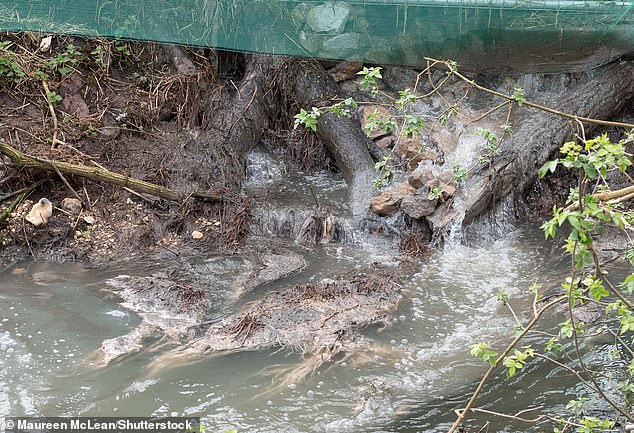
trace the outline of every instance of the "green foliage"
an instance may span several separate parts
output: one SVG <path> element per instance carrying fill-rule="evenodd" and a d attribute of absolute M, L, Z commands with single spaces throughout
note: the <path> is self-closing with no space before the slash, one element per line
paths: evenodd
<path fill-rule="evenodd" d="M 129 61 L 132 56 L 132 51 L 131 47 L 129 43 L 121 40 L 116 40 L 114 45 L 116 53 L 121 57 L 124 62 Z"/>
<path fill-rule="evenodd" d="M 439 199 L 444 191 L 444 187 L 435 187 L 430 190 L 427 197 L 429 201 L 433 201 Z"/>
<path fill-rule="evenodd" d="M 547 352 L 548 352 L 555 357 L 557 357 L 562 356 L 560 355 L 564 353 L 564 348 L 563 346 L 556 337 L 552 337 L 554 338 L 549 339 L 545 345 L 545 348 Z"/>
<path fill-rule="evenodd" d="M 377 97 L 379 89 L 378 86 L 378 80 L 382 79 L 381 70 L 383 68 L 377 67 L 363 67 L 363 69 L 356 74 L 361 75 L 362 79 L 360 84 L 362 89 L 370 92 L 371 97 Z"/>
<path fill-rule="evenodd" d="M 447 123 L 449 119 L 458 114 L 458 110 L 456 106 L 451 106 L 447 111 L 438 118 L 438 121 L 441 126 L 445 126 Z"/>
<path fill-rule="evenodd" d="M 634 316 L 631 305 L 614 288 L 606 272 L 602 270 L 593 243 L 593 236 L 602 232 L 606 225 L 612 225 L 622 230 L 632 221 L 632 214 L 617 203 L 599 199 L 594 193 L 610 192 L 607 176 L 611 171 L 624 172 L 631 164 L 624 146 L 632 140 L 633 133 L 628 133 L 625 139 L 613 143 L 605 133 L 592 139 L 566 142 L 560 149 L 561 157 L 546 163 L 538 170 L 540 178 L 563 167 L 576 173 L 578 177 L 578 186 L 570 189 L 566 208 L 554 207 L 551 219 L 541 225 L 546 238 L 555 237 L 560 227 L 566 224 L 571 228 L 563 249 L 571 255 L 574 266 L 571 274 L 562 285 L 570 309 L 581 303 L 593 302 L 605 305 L 612 295 L 620 298 L 606 305 L 606 314 L 609 320 L 603 325 L 613 334 L 623 335 L 634 331 Z M 565 408 L 575 413 L 576 433 L 594 433 L 613 429 L 614 423 L 610 420 L 587 416 L 585 405 L 587 398 L 581 397 L 569 402 Z M 559 324 L 559 339 L 568 339 L 583 333 L 582 322 L 573 323 L 570 319 Z M 634 386 L 628 378 L 617 385 L 613 381 L 608 392 L 621 393 L 621 401 L 626 403 L 632 400 Z M 551 338 L 546 344 L 546 350 L 557 357 L 565 351 L 557 338 Z M 619 287 L 626 293 L 634 293 L 634 273 L 626 278 Z M 629 248 L 624 256 L 634 266 L 634 248 Z M 634 361 L 628 361 L 627 374 L 634 375 Z M 581 363 L 580 373 L 591 375 L 596 373 L 588 371 Z M 623 337 L 618 337 L 620 344 L 628 344 Z M 619 350 L 611 350 L 619 356 Z M 580 350 L 575 340 L 576 351 Z"/>
<path fill-rule="evenodd" d="M 539 178 L 543 178 L 548 172 L 554 173 L 559 163 L 559 159 L 554 159 L 556 160 L 549 161 L 544 164 L 538 171 L 538 174 Z"/>
<path fill-rule="evenodd" d="M 629 244 L 628 249 L 625 253 L 624 257 L 633 268 L 634 266 L 634 245 L 630 245 Z"/>
<path fill-rule="evenodd" d="M 624 171 L 632 164 L 626 154 L 624 145 L 630 141 L 629 137 L 616 143 L 612 143 L 606 133 L 592 139 L 583 141 L 581 144 L 574 141 L 566 142 L 560 149 L 560 153 L 566 158 L 549 161 L 542 166 L 538 173 L 541 178 L 549 171 L 554 172 L 558 164 L 570 169 L 581 169 L 587 178 L 591 180 L 596 179 L 599 174 L 605 179 L 609 170 L 617 169 L 620 171 Z"/>
<path fill-rule="evenodd" d="M 499 140 L 497 136 L 491 131 L 487 129 L 481 128 L 476 129 L 476 134 L 484 138 L 485 142 L 484 146 L 486 150 L 490 151 L 492 154 L 497 155 L 501 153 L 499 146 Z"/>
<path fill-rule="evenodd" d="M 506 290 L 502 290 L 496 295 L 496 299 L 501 302 L 505 303 L 508 302 L 509 298 L 508 292 Z"/>
<path fill-rule="evenodd" d="M 393 177 L 393 169 L 390 163 L 393 158 L 390 156 L 385 156 L 382 160 L 375 162 L 375 170 L 380 173 L 380 177 L 373 180 L 374 186 L 378 189 L 383 187 L 387 183 L 391 181 Z"/>
<path fill-rule="evenodd" d="M 98 132 L 96 128 L 92 125 L 91 124 L 87 125 L 85 130 L 84 131 L 83 135 L 86 137 L 96 137 Z"/>
<path fill-rule="evenodd" d="M 19 84 L 26 75 L 17 60 L 16 54 L 11 50 L 12 42 L 8 41 L 0 41 L 0 84 L 8 86 Z"/>
<path fill-rule="evenodd" d="M 388 134 L 392 133 L 396 129 L 397 125 L 393 118 L 383 119 L 378 109 L 377 108 L 374 112 L 369 114 L 366 119 L 366 123 L 364 129 L 367 136 L 371 135 L 375 130 L 380 129 L 384 130 Z"/>
<path fill-rule="evenodd" d="M 517 105 L 521 107 L 526 101 L 523 88 L 519 87 L 516 87 L 512 96 L 513 100 L 517 103 Z"/>
<path fill-rule="evenodd" d="M 407 114 L 404 119 L 403 132 L 407 138 L 411 139 L 415 135 L 421 135 L 421 131 L 425 126 L 426 122 L 424 118 L 417 116 Z"/>
<path fill-rule="evenodd" d="M 488 363 L 492 366 L 496 365 L 497 358 L 497 354 L 495 351 L 491 350 L 491 346 L 485 343 L 481 342 L 472 346 L 471 351 L 470 350 L 471 355 L 476 357 Z"/>
<path fill-rule="evenodd" d="M 453 177 L 453 181 L 457 184 L 461 184 L 465 182 L 467 177 L 468 173 L 467 169 L 457 162 L 454 162 L 452 165 Z"/>
<path fill-rule="evenodd" d="M 478 160 L 478 164 L 483 165 L 487 165 L 491 163 L 494 157 L 501 154 L 500 139 L 490 130 L 482 128 L 478 128 L 476 131 L 476 135 L 481 136 L 485 141 L 483 145 L 484 154 L 480 156 Z"/>
<path fill-rule="evenodd" d="M 98 67 L 103 67 L 105 63 L 105 51 L 103 46 L 101 45 L 97 45 L 90 53 L 91 59 L 94 64 Z"/>
<path fill-rule="evenodd" d="M 574 328 L 569 318 L 568 320 L 559 324 L 560 328 L 559 334 L 560 338 L 571 338 L 575 334 L 580 335 L 583 331 L 583 325 L 580 321 L 575 323 Z"/>
<path fill-rule="evenodd" d="M 47 73 L 39 69 L 36 70 L 31 72 L 30 71 L 29 77 L 34 80 L 37 81 L 48 81 L 50 77 Z"/>
<path fill-rule="evenodd" d="M 58 103 L 62 101 L 62 97 L 60 95 L 53 91 L 49 91 L 47 94 L 47 99 L 50 104 L 54 106 L 53 107 L 57 106 Z"/>
<path fill-rule="evenodd" d="M 634 274 L 630 274 L 630 275 L 626 277 L 624 281 L 620 286 L 624 293 L 628 294 L 626 295 L 631 295 L 634 291 Z"/>
<path fill-rule="evenodd" d="M 395 104 L 398 109 L 403 110 L 410 104 L 416 101 L 417 98 L 414 92 L 412 92 L 409 88 L 399 92 L 399 97 L 396 101 Z"/>
<path fill-rule="evenodd" d="M 509 355 L 504 358 L 503 364 L 507 369 L 507 377 L 510 378 L 515 375 L 517 370 L 524 367 L 528 358 L 533 357 L 535 352 L 530 346 L 525 346 L 522 351 L 515 349 L 512 355 Z"/>
<path fill-rule="evenodd" d="M 309 112 L 302 108 L 299 113 L 294 116 L 294 126 L 295 130 L 298 126 L 302 125 L 307 128 L 313 130 L 311 131 L 316 132 L 317 128 L 317 120 L 321 115 L 321 110 L 315 107 L 312 107 L 312 110 Z"/>
<path fill-rule="evenodd" d="M 46 65 L 52 72 L 60 74 L 61 76 L 65 76 L 71 73 L 80 62 L 81 54 L 73 44 L 69 44 L 64 52 L 58 54 L 54 57 L 48 60 Z"/>
<path fill-rule="evenodd" d="M 579 421 L 582 425 L 581 427 L 577 427 L 575 431 L 578 433 L 596 433 L 608 431 L 611 431 L 614 426 L 614 422 L 610 421 L 606 419 L 598 419 L 600 418 L 586 416 Z"/>
<path fill-rule="evenodd" d="M 351 118 L 351 109 L 359 107 L 355 100 L 351 98 L 344 99 L 345 100 L 328 107 L 327 111 L 334 114 L 339 117 L 346 117 Z"/>
<path fill-rule="evenodd" d="M 586 397 L 579 397 L 574 400 L 570 400 L 566 405 L 565 409 L 572 411 L 575 415 L 575 416 L 579 417 L 587 413 L 586 403 L 589 399 Z"/>

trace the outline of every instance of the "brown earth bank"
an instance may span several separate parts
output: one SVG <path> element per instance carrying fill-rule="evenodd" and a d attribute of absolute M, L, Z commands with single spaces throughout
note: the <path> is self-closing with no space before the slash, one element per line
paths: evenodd
<path fill-rule="evenodd" d="M 148 43 L 53 37 L 49 47 L 41 34 L 5 34 L 0 51 L 0 139 L 3 144 L 0 178 L 0 262 L 7 263 L 30 257 L 48 260 L 80 260 L 96 264 L 141 255 L 164 257 L 199 253 L 226 253 L 238 250 L 249 235 L 255 201 L 242 191 L 247 155 L 259 143 L 270 149 L 293 170 L 332 170 L 341 172 L 349 187 L 351 211 L 362 228 L 383 232 L 383 218 L 399 214 L 404 225 L 399 232 L 405 252 L 424 253 L 430 240 L 441 238 L 456 219 L 462 225 L 477 222 L 510 196 L 517 219 L 542 218 L 568 194 L 569 178 L 555 177 L 536 183 L 536 169 L 556 151 L 563 141 L 577 133 L 576 121 L 536 110 L 491 110 L 498 102 L 490 94 L 479 92 L 470 83 L 448 75 L 440 64 L 417 71 L 386 65 L 377 98 L 371 98 L 358 73 L 365 65 L 239 54 Z M 538 102 L 583 116 L 610 118 L 632 112 L 633 62 L 623 59 L 585 73 L 498 77 L 473 75 L 478 82 L 508 95 L 518 83 Z M 420 93 L 412 108 L 431 118 L 418 136 L 406 137 L 403 126 L 363 133 L 372 113 L 402 115 L 390 105 L 405 87 Z M 460 160 L 465 142 L 481 128 L 497 128 L 506 121 L 514 130 L 490 156 L 477 149 L 486 163 L 471 165 L 466 182 L 456 182 L 450 161 Z M 293 115 L 303 108 L 333 104 L 348 96 L 366 102 L 349 117 L 323 114 L 315 134 L 306 129 L 293 129 Z M 375 172 L 375 163 L 388 160 L 390 171 L 381 190 L 371 185 L 386 172 Z M 327 228 L 329 216 L 319 216 L 321 227 Z M 52 205 L 52 215 L 47 216 L 47 199 Z M 314 238 L 325 239 L 321 231 Z"/>

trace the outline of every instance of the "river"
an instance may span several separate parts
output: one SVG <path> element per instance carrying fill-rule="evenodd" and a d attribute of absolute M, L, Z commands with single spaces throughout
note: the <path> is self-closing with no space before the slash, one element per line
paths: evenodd
<path fill-rule="evenodd" d="M 208 288 L 214 303 L 209 317 L 220 319 L 240 310 L 267 292 L 311 281 L 315 282 L 353 269 L 365 269 L 377 262 L 398 272 L 403 298 L 388 327 L 365 328 L 363 335 L 374 349 L 342 356 L 301 380 L 294 381 L 291 374 L 305 361 L 299 353 L 282 350 L 247 351 L 206 358 L 199 362 L 170 369 L 150 369 L 151 362 L 172 347 L 158 344 L 159 336 L 144 339 L 141 350 L 118 359 L 103 368 L 88 365 L 104 340 L 127 334 L 140 324 L 141 317 L 125 307 L 105 282 L 120 274 L 144 276 L 165 268 L 166 261 L 138 258 L 99 269 L 75 263 L 20 262 L 0 271 L 0 416 L 38 415 L 43 416 L 199 416 L 210 432 L 281 432 L 445 432 L 455 418 L 454 410 L 463 406 L 488 366 L 468 353 L 475 342 L 490 342 L 498 351 L 512 339 L 515 322 L 511 311 L 496 298 L 504 290 L 515 312 L 526 319 L 533 299 L 528 287 L 537 281 L 549 292 L 561 285 L 570 265 L 557 242 L 545 241 L 537 223 L 512 228 L 499 213 L 481 225 L 477 242 L 454 241 L 424 257 L 404 261 L 393 239 L 356 233 L 354 242 L 313 245 L 284 239 L 284 248 L 302 256 L 308 264 L 303 270 L 236 298 L 232 282 L 242 270 L 237 264 L 240 256 L 207 255 L 191 258 L 220 274 Z M 346 183 L 329 175 L 295 176 L 289 185 L 281 181 L 283 172 L 266 167 L 248 189 L 251 195 L 265 194 L 268 208 L 260 209 L 252 246 L 268 245 L 276 227 L 289 225 L 282 220 L 302 214 L 297 207 L 310 208 L 315 198 L 337 214 L 345 214 Z M 559 413 L 580 389 L 575 378 L 559 369 L 555 370 L 539 360 L 533 360 L 511 381 L 498 374 L 477 403 L 508 414 L 543 404 L 550 413 Z M 542 431 L 546 426 L 509 424 L 507 420 L 492 418 L 488 431 Z M 563 313 L 554 311 L 545 317 L 545 329 L 561 322 Z M 543 336 L 527 340 L 538 350 L 543 350 Z M 609 359 L 597 360 L 608 366 Z"/>
<path fill-rule="evenodd" d="M 36 262 L 17 263 L 0 273 L 0 357 L 0 415 L 200 415 L 212 432 L 237 428 L 239 432 L 398 431 L 444 431 L 453 418 L 453 412 L 468 396 L 486 367 L 467 353 L 472 343 L 485 340 L 498 346 L 511 338 L 514 323 L 511 313 L 495 297 L 502 290 L 507 291 L 517 312 L 530 304 L 530 295 L 526 288 L 536 281 L 554 288 L 566 273 L 567 261 L 544 240 L 538 228 L 527 226 L 478 248 L 455 244 L 410 266 L 402 285 L 404 299 L 393 319 L 392 327 L 365 330 L 365 335 L 385 350 L 385 356 L 354 354 L 314 373 L 299 383 L 284 383 L 284 373 L 303 362 L 299 354 L 270 351 L 246 352 L 216 357 L 186 366 L 148 374 L 147 366 L 162 350 L 152 348 L 152 338 L 145 342 L 145 349 L 99 369 L 78 368 L 106 339 L 125 334 L 138 325 L 140 318 L 120 305 L 120 300 L 104 289 L 106 280 L 120 273 L 144 274 L 159 267 L 160 263 L 132 263 L 99 272 L 78 264 L 60 264 Z M 576 383 L 561 378 L 561 384 L 548 391 L 542 376 L 545 367 L 536 362 L 516 379 L 490 388 L 482 397 L 481 404 L 495 402 L 496 410 L 509 411 L 536 404 L 561 405 L 570 399 Z M 377 260 L 390 261 L 393 251 L 349 245 L 311 250 L 297 246 L 311 264 L 300 273 L 272 285 L 267 290 L 301 281 L 320 279 L 338 271 L 358 267 Z M 225 313 L 239 309 L 243 302 L 224 303 Z"/>

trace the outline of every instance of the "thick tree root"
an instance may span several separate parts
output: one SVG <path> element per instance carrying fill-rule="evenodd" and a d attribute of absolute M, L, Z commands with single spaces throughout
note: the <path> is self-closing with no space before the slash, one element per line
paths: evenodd
<path fill-rule="evenodd" d="M 548 111 L 522 112 L 519 122 L 514 128 L 513 136 L 502 143 L 502 154 L 494 159 L 490 166 L 471 177 L 458 194 L 460 199 L 460 210 L 451 201 L 439 207 L 428 219 L 436 235 L 442 234 L 456 221 L 462 220 L 463 225 L 470 223 L 480 216 L 494 208 L 501 199 L 510 195 L 522 196 L 523 192 L 536 181 L 538 168 L 556 152 L 563 142 L 570 138 L 579 127 L 584 118 L 605 118 L 617 114 L 634 96 L 634 62 L 625 60 L 610 64 L 576 77 L 574 83 L 567 90 L 560 100 L 549 104 L 557 107 L 557 111 L 575 114 L 576 121 Z"/>

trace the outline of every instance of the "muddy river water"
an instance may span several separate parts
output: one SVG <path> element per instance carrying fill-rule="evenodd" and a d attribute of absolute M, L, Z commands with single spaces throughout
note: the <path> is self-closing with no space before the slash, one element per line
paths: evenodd
<path fill-rule="evenodd" d="M 303 362 L 299 354 L 271 350 L 231 354 L 164 371 L 148 373 L 147 366 L 161 349 L 152 349 L 152 340 L 146 341 L 147 349 L 100 369 L 85 369 L 83 360 L 100 347 L 103 340 L 127 333 L 140 322 L 137 316 L 120 305 L 119 300 L 104 289 L 106 280 L 120 273 L 143 273 L 156 267 L 156 263 L 135 264 L 105 271 L 90 270 L 78 264 L 20 263 L 0 273 L 0 415 L 200 415 L 213 432 L 237 428 L 239 432 L 386 431 L 444 431 L 453 417 L 452 412 L 474 387 L 485 366 L 468 355 L 470 345 L 480 340 L 498 344 L 512 338 L 513 315 L 495 299 L 498 292 L 506 290 L 517 310 L 529 304 L 530 295 L 526 288 L 536 280 L 552 285 L 561 280 L 566 264 L 559 252 L 551 253 L 551 245 L 542 241 L 538 229 L 527 227 L 482 247 L 451 246 L 411 266 L 402 288 L 404 298 L 389 328 L 365 330 L 365 335 L 385 349 L 383 356 L 356 354 L 323 368 L 299 383 L 286 383 L 284 373 Z M 537 362 L 518 378 L 488 390 L 481 402 L 501 401 L 497 408 L 509 411 L 536 404 L 565 404 L 574 392 L 574 382 L 561 377 L 561 385 L 548 391 L 546 382 L 539 378 L 541 366 Z M 384 245 L 376 249 L 353 246 L 325 247 L 316 252 L 302 251 L 310 263 L 304 271 L 276 284 L 285 287 L 295 282 L 325 278 L 338 270 L 357 267 L 369 262 L 394 260 Z M 222 308 L 229 312 L 239 310 L 243 302 L 232 305 L 227 300 Z"/>
<path fill-rule="evenodd" d="M 260 287 L 238 299 L 229 283 L 240 269 L 232 267 L 235 258 L 213 256 L 195 258 L 224 268 L 227 281 L 214 283 L 212 317 L 217 318 L 236 312 L 268 291 L 325 278 L 349 270 L 366 268 L 376 261 L 399 272 L 403 298 L 388 327 L 371 327 L 362 332 L 377 350 L 341 356 L 300 381 L 290 380 L 289 373 L 305 362 L 300 354 L 285 350 L 248 351 L 209 357 L 193 364 L 167 369 L 148 369 L 153 360 L 171 347 L 156 345 L 158 338 L 145 338 L 142 349 L 99 369 L 87 364 L 104 340 L 126 334 L 140 324 L 141 317 L 121 305 L 121 299 L 105 288 L 107 280 L 120 274 L 148 275 L 164 266 L 164 262 L 138 259 L 97 271 L 82 265 L 39 262 L 20 262 L 0 271 L 0 416 L 12 415 L 159 416 L 200 416 L 210 432 L 279 432 L 445 432 L 487 367 L 468 353 L 472 344 L 483 340 L 499 348 L 512 339 L 514 322 L 511 312 L 495 298 L 504 289 L 518 315 L 530 308 L 531 295 L 527 288 L 537 280 L 547 288 L 560 285 L 569 264 L 557 245 L 545 241 L 537 225 L 528 225 L 471 246 L 456 241 L 426 257 L 402 264 L 394 241 L 361 235 L 352 243 L 309 246 L 289 240 L 286 248 L 304 257 L 308 265 L 298 273 Z M 497 377 L 478 402 L 509 414 L 528 407 L 544 405 L 552 411 L 561 410 L 579 388 L 570 375 L 534 360 L 512 381 Z M 310 182 L 321 199 L 325 200 L 343 184 L 308 176 L 291 188 L 296 192 Z M 541 431 L 545 426 L 515 425 L 494 417 L 488 431 Z M 545 321 L 551 325 L 563 321 L 554 311 Z M 290 199 L 281 186 L 275 194 Z M 304 191 L 302 195 L 309 204 L 313 198 Z M 535 348 L 543 348 L 543 341 L 534 340 Z M 259 229 L 263 235 L 268 231 L 265 224 Z"/>

